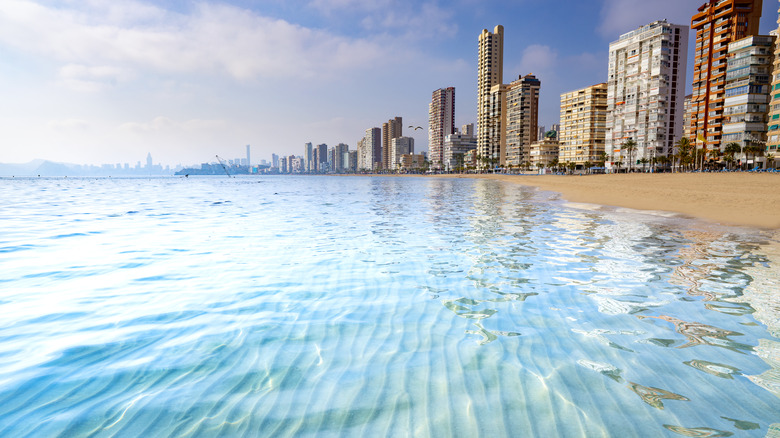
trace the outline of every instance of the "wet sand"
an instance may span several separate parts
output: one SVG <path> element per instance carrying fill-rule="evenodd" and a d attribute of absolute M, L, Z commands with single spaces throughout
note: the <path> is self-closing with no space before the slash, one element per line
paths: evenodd
<path fill-rule="evenodd" d="M 740 225 L 771 229 L 780 229 L 780 175 L 764 173 L 664 173 L 652 174 L 567 175 L 441 175 L 443 177 L 492 179 L 537 187 L 543 190 L 559 192 L 568 201 L 630 208 L 644 210 L 658 210 L 678 213 L 728 225 Z"/>

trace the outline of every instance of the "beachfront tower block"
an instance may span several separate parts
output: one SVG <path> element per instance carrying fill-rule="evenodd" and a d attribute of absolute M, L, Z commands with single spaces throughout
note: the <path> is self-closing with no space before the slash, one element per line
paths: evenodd
<path fill-rule="evenodd" d="M 753 35 L 730 43 L 728 47 L 727 69 L 725 83 L 724 115 L 720 148 L 722 153 L 728 143 L 737 143 L 743 148 L 750 146 L 757 146 L 763 149 L 767 141 L 767 114 L 770 95 L 773 57 L 774 36 Z"/>
<path fill-rule="evenodd" d="M 442 169 L 443 157 L 443 150 L 445 137 L 455 132 L 455 87 L 449 87 L 434 91 L 429 106 L 429 158 L 432 169 L 438 170 Z"/>
<path fill-rule="evenodd" d="M 658 157 L 672 154 L 675 142 L 683 133 L 683 120 L 684 82 L 686 77 L 688 26 L 669 24 L 666 20 L 659 20 L 624 34 L 609 46 L 609 53 L 605 149 L 614 161 L 622 161 L 626 168 L 632 169 Z M 630 140 L 634 142 L 636 148 L 626 147 Z"/>
<path fill-rule="evenodd" d="M 477 99 L 478 103 L 477 116 L 477 154 L 483 158 L 491 159 L 495 161 L 502 160 L 502 155 L 505 151 L 500 150 L 501 141 L 491 140 L 491 134 L 499 135 L 501 131 L 494 128 L 500 121 L 493 120 L 496 105 L 501 106 L 501 92 L 500 88 L 503 83 L 503 51 L 504 29 L 502 25 L 497 25 L 492 33 L 484 28 L 478 38 L 478 74 Z M 491 101 L 494 108 L 491 112 Z"/>
<path fill-rule="evenodd" d="M 586 162 L 594 164 L 601 159 L 601 155 L 605 150 L 606 123 L 607 111 L 607 83 L 602 83 L 561 94 L 560 99 L 560 132 L 558 133 L 559 149 L 558 162 L 563 163 L 575 163 L 577 169 L 583 169 Z"/>
<path fill-rule="evenodd" d="M 776 38 L 774 48 L 774 59 L 773 63 L 771 100 L 769 105 L 768 124 L 768 137 L 765 151 L 766 155 L 777 158 L 780 151 L 780 8 L 778 14 L 778 28 L 772 32 Z"/>
<path fill-rule="evenodd" d="M 357 171 L 368 171 L 379 170 L 374 167 L 381 162 L 381 149 L 382 133 L 380 128 L 374 127 L 366 130 L 363 138 L 358 143 Z"/>
<path fill-rule="evenodd" d="M 400 137 L 403 135 L 402 117 L 395 117 L 382 125 L 381 161 L 377 169 L 391 169 L 391 153 L 392 139 Z"/>
<path fill-rule="evenodd" d="M 529 153 L 531 144 L 536 142 L 538 138 L 538 126 L 539 96 L 541 81 L 532 74 L 528 74 L 517 79 L 506 86 L 506 99 L 505 134 L 506 160 L 501 164 L 516 167 L 530 163 Z"/>
<path fill-rule="evenodd" d="M 699 149 L 720 149 L 723 131 L 727 58 L 729 43 L 750 36 L 758 34 L 762 5 L 762 0 L 711 0 L 699 7 L 697 13 L 692 16 L 691 28 L 696 34 L 694 52 L 691 119 L 692 142 Z M 685 57 L 686 52 L 680 52 Z"/>

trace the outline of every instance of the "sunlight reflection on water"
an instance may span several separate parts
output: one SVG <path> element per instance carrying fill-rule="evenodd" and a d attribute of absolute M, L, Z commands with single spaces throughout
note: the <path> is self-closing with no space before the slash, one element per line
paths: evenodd
<path fill-rule="evenodd" d="M 566 204 L 534 189 L 487 180 L 342 177 L 263 177 L 259 178 L 59 179 L 0 180 L 4 231 L 0 237 L 0 436 L 190 436 L 256 435 L 269 436 L 649 436 L 690 434 L 765 436 L 780 417 L 780 297 L 780 240 L 769 232 L 704 224 L 688 219 Z"/>

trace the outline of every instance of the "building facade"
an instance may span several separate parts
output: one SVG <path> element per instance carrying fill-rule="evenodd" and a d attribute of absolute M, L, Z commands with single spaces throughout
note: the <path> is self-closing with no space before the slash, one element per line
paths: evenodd
<path fill-rule="evenodd" d="M 724 117 L 724 106 L 728 49 L 729 43 L 758 33 L 762 7 L 762 0 L 710 0 L 701 6 L 691 20 L 691 29 L 696 33 L 694 53 L 693 80 L 693 88 L 691 106 L 691 126 L 692 136 L 690 140 L 700 149 L 720 149 L 722 140 Z M 687 56 L 687 51 L 680 51 L 683 57 Z"/>
<path fill-rule="evenodd" d="M 780 150 L 780 10 L 779 8 L 777 21 L 778 27 L 773 33 L 775 37 L 773 67 L 771 84 L 772 88 L 769 107 L 767 141 L 765 152 L 767 157 L 779 158 L 778 153 Z"/>
<path fill-rule="evenodd" d="M 403 136 L 403 126 L 402 117 L 396 117 L 383 124 L 382 128 L 381 157 L 379 165 L 375 166 L 375 170 L 384 169 L 390 169 L 391 145 L 392 139 Z"/>
<path fill-rule="evenodd" d="M 574 162 L 577 169 L 583 168 L 586 162 L 596 163 L 605 151 L 606 124 L 607 114 L 607 83 L 602 83 L 561 94 L 560 101 L 560 132 L 556 133 L 559 143 L 559 154 L 557 158 L 560 163 Z"/>
<path fill-rule="evenodd" d="M 534 75 L 530 74 L 519 78 L 506 86 L 505 99 L 505 119 L 506 127 L 504 131 L 506 152 L 505 160 L 500 164 L 504 165 L 518 167 L 529 160 L 529 149 L 531 144 L 537 141 L 538 129 L 538 106 L 541 82 Z"/>
<path fill-rule="evenodd" d="M 625 162 L 626 168 L 635 168 L 638 162 L 672 154 L 675 141 L 682 136 L 684 85 L 686 74 L 686 60 L 688 33 L 687 26 L 675 25 L 662 20 L 654 22 L 622 35 L 619 40 L 610 44 L 607 88 L 607 113 L 605 147 L 612 160 Z M 629 141 L 635 143 L 635 148 L 628 147 Z"/>
<path fill-rule="evenodd" d="M 559 157 L 559 141 L 554 138 L 545 138 L 540 141 L 534 143 L 529 146 L 529 163 L 532 168 L 543 168 L 550 167 L 553 162 Z"/>
<path fill-rule="evenodd" d="M 432 99 L 429 105 L 429 155 L 432 169 L 441 169 L 443 165 L 444 149 L 444 143 L 445 137 L 455 132 L 455 87 L 442 88 L 432 92 Z"/>
<path fill-rule="evenodd" d="M 305 160 L 304 168 L 306 172 L 312 172 L 312 165 L 314 154 L 314 150 L 313 146 L 311 142 L 306 142 L 304 149 L 304 162 Z"/>
<path fill-rule="evenodd" d="M 387 170 L 397 170 L 400 166 L 400 157 L 403 155 L 414 154 L 414 138 L 410 137 L 405 137 L 398 137 L 391 140 L 391 148 L 390 164 Z"/>
<path fill-rule="evenodd" d="M 374 171 L 377 163 L 381 163 L 381 150 L 382 132 L 380 128 L 376 127 L 367 129 L 363 138 L 358 143 L 358 171 Z"/>
<path fill-rule="evenodd" d="M 480 150 L 479 143 L 479 132 L 478 135 L 478 145 L 477 150 L 478 160 L 481 160 L 480 167 L 492 168 L 498 165 L 503 166 L 506 162 L 506 128 L 507 104 L 506 97 L 507 85 L 502 84 L 498 84 L 492 87 L 490 95 L 486 137 L 487 142 L 485 147 Z"/>
<path fill-rule="evenodd" d="M 504 30 L 502 25 L 497 25 L 492 33 L 484 28 L 478 38 L 478 73 L 477 96 L 478 103 L 477 116 L 477 155 L 496 160 L 501 160 L 502 150 L 498 149 L 502 141 L 492 141 L 490 135 L 502 132 L 495 129 L 496 122 L 491 114 L 495 112 L 496 106 L 501 107 L 501 91 L 500 87 L 503 82 L 503 50 Z M 499 101 L 495 102 L 496 97 Z"/>
<path fill-rule="evenodd" d="M 477 140 L 475 136 L 455 133 L 446 136 L 443 148 L 443 170 L 448 171 L 452 171 L 460 167 L 465 166 L 465 154 L 472 150 L 475 150 L 477 146 Z"/>
<path fill-rule="evenodd" d="M 771 88 L 775 37 L 754 35 L 730 43 L 728 47 L 728 55 L 725 83 L 724 115 L 720 148 L 721 153 L 727 144 L 734 142 L 744 148 L 748 146 L 758 146 L 763 149 L 767 142 L 767 117 Z M 715 145 L 711 145 L 715 151 Z"/>

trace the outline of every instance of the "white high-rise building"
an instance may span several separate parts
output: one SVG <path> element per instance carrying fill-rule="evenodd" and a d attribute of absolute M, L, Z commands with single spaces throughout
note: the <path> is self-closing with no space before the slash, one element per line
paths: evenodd
<path fill-rule="evenodd" d="M 636 168 L 639 161 L 672 154 L 675 141 L 682 135 L 687 57 L 674 55 L 674 52 L 687 53 L 688 26 L 671 24 L 661 19 L 620 36 L 619 40 L 610 44 L 607 89 L 607 125 L 605 148 L 612 161 L 622 161 L 625 168 Z M 637 146 L 634 150 L 624 147 L 630 139 Z"/>
<path fill-rule="evenodd" d="M 363 138 L 358 143 L 357 171 L 365 170 L 370 171 L 375 170 L 374 167 L 377 163 L 381 163 L 382 130 L 376 127 L 367 129 Z"/>
<path fill-rule="evenodd" d="M 309 172 L 316 170 L 312 166 L 314 159 L 314 150 L 313 146 L 311 142 L 305 143 L 304 162 L 304 166 L 303 164 L 304 171 Z"/>
<path fill-rule="evenodd" d="M 503 127 L 498 119 L 502 114 L 501 110 L 503 94 L 501 88 L 503 81 L 503 49 L 504 31 L 503 26 L 499 25 L 494 28 L 493 34 L 484 28 L 478 38 L 478 80 L 477 141 L 477 154 L 482 157 L 493 160 L 501 160 L 506 153 L 501 150 L 501 131 Z M 500 137 L 497 139 L 491 137 L 491 135 Z"/>
<path fill-rule="evenodd" d="M 389 170 L 395 170 L 399 168 L 401 155 L 410 154 L 414 154 L 414 138 L 410 137 L 396 137 L 391 140 L 390 157 L 390 163 Z"/>

